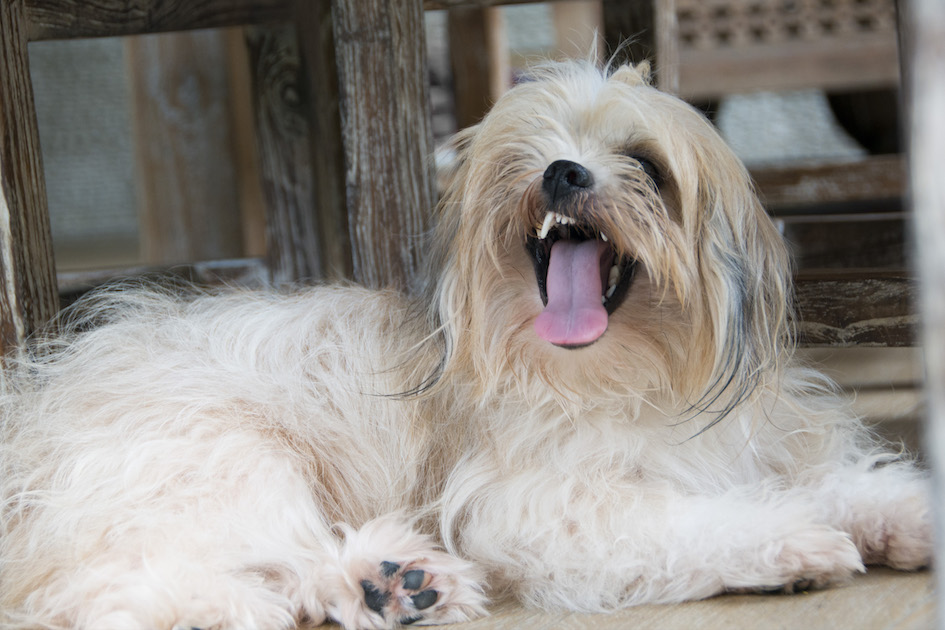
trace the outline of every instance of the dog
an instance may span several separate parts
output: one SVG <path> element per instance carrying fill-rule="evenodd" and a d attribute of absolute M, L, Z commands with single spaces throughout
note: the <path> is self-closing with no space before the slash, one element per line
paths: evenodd
<path fill-rule="evenodd" d="M 501 98 L 479 124 L 459 133 L 429 250 L 429 275 L 415 294 L 338 285 L 283 291 L 188 291 L 125 285 L 92 294 L 6 367 L 2 385 L 0 596 L 2 628 L 161 629 L 285 629 L 333 620 L 350 629 L 466 621 L 486 614 L 487 599 L 514 597 L 529 607 L 591 611 L 704 598 L 726 592 L 816 589 L 849 579 L 873 562 L 909 571 L 929 565 L 933 548 L 927 474 L 909 458 L 881 444 L 841 402 L 827 378 L 792 357 L 790 261 L 785 245 L 754 193 L 748 173 L 702 114 L 651 86 L 647 64 L 604 68 L 578 61 L 543 64 Z"/>

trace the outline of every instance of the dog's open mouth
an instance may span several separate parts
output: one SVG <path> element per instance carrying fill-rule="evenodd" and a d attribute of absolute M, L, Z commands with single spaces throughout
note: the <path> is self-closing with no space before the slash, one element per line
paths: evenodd
<path fill-rule="evenodd" d="M 603 335 L 607 328 L 609 316 L 622 304 L 632 283 L 636 266 L 636 260 L 618 254 L 605 235 L 600 230 L 559 213 L 547 212 L 540 228 L 536 230 L 536 235 L 527 237 L 526 246 L 532 257 L 539 292 L 545 308 L 535 321 L 535 331 L 543 339 L 561 347 L 578 348 L 592 344 Z"/>

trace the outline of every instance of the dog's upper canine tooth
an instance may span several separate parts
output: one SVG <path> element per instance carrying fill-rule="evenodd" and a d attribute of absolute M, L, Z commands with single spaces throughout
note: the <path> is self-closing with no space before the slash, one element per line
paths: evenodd
<path fill-rule="evenodd" d="M 601 233 L 600 232 L 600 237 L 603 242 L 608 242 L 609 240 L 605 234 Z"/>
<path fill-rule="evenodd" d="M 555 221 L 556 214 L 551 212 L 547 212 L 542 225 L 541 229 L 539 233 L 539 239 L 544 239 L 548 234 L 551 228 Z"/>

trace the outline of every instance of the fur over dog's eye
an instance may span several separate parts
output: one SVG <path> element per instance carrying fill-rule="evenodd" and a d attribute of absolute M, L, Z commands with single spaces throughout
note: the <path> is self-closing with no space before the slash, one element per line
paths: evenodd
<path fill-rule="evenodd" d="M 654 162 L 647 158 L 641 156 L 629 155 L 630 159 L 638 164 L 639 168 L 650 178 L 658 188 L 664 180 L 661 172 Z"/>

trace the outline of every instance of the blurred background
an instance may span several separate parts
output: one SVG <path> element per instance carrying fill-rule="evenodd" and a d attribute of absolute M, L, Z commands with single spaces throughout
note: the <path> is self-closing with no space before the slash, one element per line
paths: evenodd
<path fill-rule="evenodd" d="M 241 225 L 262 201 L 252 198 L 252 129 L 240 32 L 221 30 L 121 38 L 32 42 L 30 55 L 58 269 L 62 271 L 134 263 L 163 263 L 260 254 L 265 240 L 252 238 L 253 222 Z M 898 74 L 895 11 L 893 0 L 767 0 L 732 2 L 681 0 L 675 3 L 679 37 L 676 56 L 677 92 L 710 115 L 734 150 L 751 167 L 852 162 L 871 154 L 894 154 L 899 151 Z M 434 138 L 439 144 L 459 127 L 473 123 L 530 62 L 569 56 L 602 58 L 610 53 L 594 36 L 603 32 L 600 2 L 581 0 L 487 8 L 451 18 L 449 10 L 425 13 Z M 147 232 L 161 206 L 198 206 L 215 228 L 202 233 L 189 252 L 182 244 L 151 243 Z M 490 81 L 473 86 L 455 72 L 450 54 L 450 40 L 467 35 L 466 21 L 470 30 L 486 31 L 487 47 L 481 56 Z M 841 68 L 823 47 L 849 48 L 851 39 L 869 40 Z"/>

